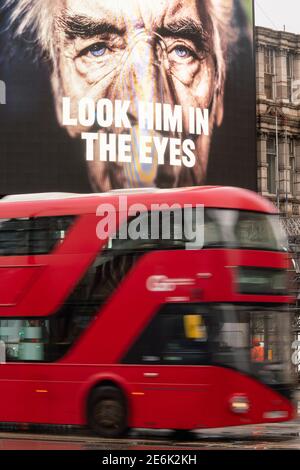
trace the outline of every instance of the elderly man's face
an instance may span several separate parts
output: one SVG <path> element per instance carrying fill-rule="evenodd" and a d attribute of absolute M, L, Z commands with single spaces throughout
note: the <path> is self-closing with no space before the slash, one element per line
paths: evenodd
<path fill-rule="evenodd" d="M 92 97 L 95 102 L 102 98 L 128 100 L 132 103 L 129 111 L 132 127 L 133 140 L 137 138 L 137 102 L 145 102 L 179 104 L 183 106 L 183 124 L 188 138 L 188 107 L 206 108 L 210 109 L 210 135 L 193 136 L 196 148 L 196 164 L 192 171 L 194 182 L 200 183 L 205 175 L 209 150 L 211 134 L 215 123 L 219 124 L 222 119 L 223 90 L 217 90 L 217 67 L 214 52 L 212 24 L 206 9 L 206 0 L 59 0 L 57 38 L 57 62 L 53 76 L 53 86 L 56 99 L 58 116 L 61 121 L 61 97 L 66 96 L 71 98 L 73 115 L 77 115 L 77 102 L 84 97 Z M 160 179 L 166 178 L 170 186 L 180 184 L 182 168 L 165 165 L 161 167 L 154 164 L 145 181 L 141 173 L 135 181 L 128 181 L 128 174 L 121 165 L 115 164 L 113 171 L 105 164 L 97 161 L 98 151 L 95 146 L 95 161 L 89 163 L 94 187 L 101 190 L 106 190 L 112 187 L 138 185 L 138 180 L 149 185 L 160 184 Z M 79 127 L 68 127 L 69 135 L 76 137 L 89 129 Z M 98 132 L 125 133 L 125 129 L 98 129 Z M 137 172 L 143 173 L 144 169 L 138 168 Z M 132 165 L 136 165 L 134 157 Z"/>

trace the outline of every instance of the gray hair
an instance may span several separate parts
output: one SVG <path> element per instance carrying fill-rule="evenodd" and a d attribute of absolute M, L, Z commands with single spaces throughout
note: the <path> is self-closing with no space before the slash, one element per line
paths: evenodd
<path fill-rule="evenodd" d="M 49 60 L 54 58 L 54 41 L 53 41 L 55 22 L 55 12 L 56 0 L 4 0 L 4 4 L 0 8 L 4 13 L 8 13 L 8 29 L 13 39 L 24 38 L 29 42 L 28 46 L 32 49 L 32 45 L 36 57 L 46 56 Z"/>
<path fill-rule="evenodd" d="M 28 38 L 31 47 L 34 46 L 34 52 L 37 57 L 42 55 L 53 62 L 55 61 L 55 39 L 56 17 L 55 12 L 57 4 L 57 0 L 3 0 L 4 3 L 0 10 L 7 11 L 9 15 L 8 20 L 8 27 L 11 33 L 14 38 Z M 214 36 L 214 48 L 219 70 L 226 69 L 225 58 L 227 50 L 229 45 L 237 40 L 236 30 L 233 25 L 234 9 L 235 4 L 241 0 L 198 0 L 205 2 L 207 9 L 212 21 Z"/>
<path fill-rule="evenodd" d="M 225 78 L 228 59 L 228 48 L 238 40 L 239 35 L 238 30 L 234 25 L 234 20 L 235 6 L 238 0 L 206 0 L 207 8 L 212 21 L 214 40 L 214 51 L 217 62 L 218 76 L 218 90 L 222 88 Z"/>

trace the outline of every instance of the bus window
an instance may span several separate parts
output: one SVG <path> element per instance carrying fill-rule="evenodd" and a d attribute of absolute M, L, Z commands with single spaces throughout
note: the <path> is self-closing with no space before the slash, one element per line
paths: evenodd
<path fill-rule="evenodd" d="M 0 340 L 0 363 L 5 363 L 6 361 L 6 346 L 4 341 L 2 340 Z"/>
<path fill-rule="evenodd" d="M 61 243 L 64 239 L 67 231 L 76 218 L 73 216 L 60 216 L 56 217 L 42 217 L 30 218 L 8 219 L 0 219 L 0 256 L 12 256 L 34 254 L 46 254 L 53 250 L 57 243 Z"/>
<path fill-rule="evenodd" d="M 221 230 L 221 226 L 217 220 L 214 216 L 214 211 L 207 209 L 205 211 L 204 222 L 205 220 L 204 231 L 204 247 L 224 246 L 224 239 Z"/>
<path fill-rule="evenodd" d="M 127 220 L 116 234 L 110 238 L 104 250 L 114 252 L 142 252 L 156 250 L 187 249 L 189 242 L 195 242 L 186 235 L 197 233 L 200 240 L 199 233 L 203 230 L 203 226 L 196 214 L 197 209 L 193 208 L 190 212 L 180 209 L 146 212 L 135 218 Z M 286 238 L 281 228 L 277 216 L 262 213 L 234 210 L 205 208 L 204 213 L 204 248 L 219 247 L 238 249 L 263 249 L 279 251 L 285 251 L 287 246 Z M 132 229 L 132 223 L 137 230 L 133 235 Z"/>
<path fill-rule="evenodd" d="M 165 333 L 161 353 L 161 359 L 163 363 L 192 364 L 200 364 L 207 363 L 209 359 L 209 352 L 207 340 L 207 330 L 205 317 L 196 313 L 186 315 L 181 313 L 175 314 L 169 315 L 162 315 L 161 318 L 162 328 L 164 328 Z"/>
<path fill-rule="evenodd" d="M 239 216 L 235 226 L 235 236 L 238 243 L 240 247 L 246 246 L 250 248 L 253 247 L 275 247 L 277 244 L 277 239 L 276 234 L 273 230 L 272 224 L 270 222 L 270 217 L 265 214 L 253 214 L 249 212 L 239 212 Z"/>
<path fill-rule="evenodd" d="M 182 209 L 169 210 L 146 212 L 141 214 L 136 218 L 131 218 L 124 223 L 116 235 L 109 240 L 105 250 L 128 252 L 140 252 L 163 249 L 161 250 L 176 249 L 184 249 L 186 241 L 184 238 L 184 215 Z"/>
<path fill-rule="evenodd" d="M 286 251 L 288 245 L 285 233 L 281 227 L 278 216 L 262 213 L 246 211 L 222 209 L 206 209 L 205 216 L 205 248 L 215 244 L 229 248 L 242 249 L 262 249 L 280 251 Z M 211 241 L 209 237 L 216 237 L 216 239 Z"/>
<path fill-rule="evenodd" d="M 45 321 L 43 320 L 28 320 L 10 319 L 8 320 L 0 320 L 0 339 L 5 345 L 5 354 L 7 362 L 16 361 L 44 361 L 44 344 L 46 340 L 44 331 Z"/>
<path fill-rule="evenodd" d="M 151 321 L 144 331 L 129 351 L 123 360 L 126 363 L 149 363 L 172 364 L 205 364 L 209 362 L 208 329 L 208 320 L 206 314 L 201 314 L 190 312 L 186 306 L 186 313 L 181 306 L 177 309 L 173 306 L 167 306 L 160 311 Z"/>
<path fill-rule="evenodd" d="M 280 349 L 283 343 L 278 341 L 278 336 L 283 335 L 287 328 L 287 325 L 283 325 L 280 316 L 275 312 L 273 313 L 257 313 L 255 317 L 253 315 L 251 326 L 252 324 L 252 350 L 256 351 L 257 355 L 253 352 L 252 358 L 254 362 L 276 362 L 280 360 L 282 352 Z"/>

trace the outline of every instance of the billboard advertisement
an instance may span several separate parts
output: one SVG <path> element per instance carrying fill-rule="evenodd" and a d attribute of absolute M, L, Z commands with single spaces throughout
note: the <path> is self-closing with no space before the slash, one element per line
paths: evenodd
<path fill-rule="evenodd" d="M 144 187 L 176 187 L 209 184 L 234 185 L 256 190 L 255 111 L 255 81 L 253 51 L 253 0 L 39 0 L 1 0 L 0 24 L 0 194 L 52 191 L 101 192 L 119 188 Z"/>

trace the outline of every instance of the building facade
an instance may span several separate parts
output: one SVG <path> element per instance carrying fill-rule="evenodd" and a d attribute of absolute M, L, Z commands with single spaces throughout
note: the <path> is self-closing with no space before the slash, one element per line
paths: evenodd
<path fill-rule="evenodd" d="M 290 248 L 294 264 L 290 280 L 290 289 L 295 295 L 297 299 L 294 320 L 294 331 L 295 339 L 300 340 L 300 35 L 256 26 L 256 79 L 257 101 L 257 129 L 258 189 L 260 193 L 276 204 L 280 211 L 282 224 L 288 235 Z"/>
<path fill-rule="evenodd" d="M 300 216 L 300 35 L 270 29 L 257 26 L 256 32 L 257 127 L 258 185 L 259 192 L 280 206 L 281 214 Z"/>

